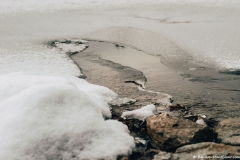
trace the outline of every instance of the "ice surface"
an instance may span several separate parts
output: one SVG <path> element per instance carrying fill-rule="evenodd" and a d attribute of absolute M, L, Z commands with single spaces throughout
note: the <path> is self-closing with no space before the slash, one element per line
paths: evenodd
<path fill-rule="evenodd" d="M 91 0 L 80 0 L 82 1 L 76 0 L 44 0 L 40 1 L 34 0 L 31 1 L 27 0 L 17 0 L 19 1 L 12 0 L 4 1 L 6 0 L 1 0 L 1 8 L 0 12 L 9 12 L 9 13 L 13 12 L 13 13 L 25 11 L 54 11 L 66 9 L 89 9 L 93 7 L 100 7 L 98 6 L 105 7 L 122 6 L 126 7 L 129 5 L 150 4 L 157 4 L 178 5 L 195 5 L 206 6 L 227 7 L 225 6 L 237 8 L 237 4 L 240 4 L 238 0 L 225 1 L 227 0 L 194 0 L 196 1 L 188 0 L 167 0 L 169 1 L 163 0 L 141 0 L 143 1 L 135 0 L 101 0 L 97 1 Z"/>
<path fill-rule="evenodd" d="M 84 80 L 76 78 L 72 76 L 65 78 L 54 76 L 37 76 L 20 73 L 13 73 L 0 76 L 0 115 L 1 119 L 0 124 L 0 159 L 17 160 L 23 159 L 34 160 L 57 159 L 116 159 L 117 155 L 130 153 L 134 145 L 134 140 L 128 133 L 127 127 L 119 122 L 112 120 L 104 120 L 104 118 L 109 118 L 111 114 L 107 104 L 108 101 L 116 97 L 116 94 L 107 88 L 90 84 Z"/>
<path fill-rule="evenodd" d="M 145 106 L 139 109 L 138 109 L 131 111 L 127 111 L 122 113 L 121 117 L 125 119 L 138 119 L 143 121 L 148 117 L 154 115 L 154 111 L 156 111 L 156 106 L 152 104 Z"/>
<path fill-rule="evenodd" d="M 210 64 L 222 69 L 240 69 L 239 41 L 240 33 L 238 28 L 240 27 L 239 18 L 240 0 L 234 0 L 229 1 L 223 0 L 167 0 L 145 0 L 141 1 L 137 0 L 101 0 L 97 1 L 89 0 L 48 0 L 38 1 L 34 0 L 30 1 L 26 0 L 0 0 L 1 4 L 0 9 L 0 14 L 1 24 L 0 28 L 1 34 L 1 41 L 6 42 L 5 36 L 7 36 L 7 40 L 14 41 L 19 41 L 18 36 L 22 36 L 34 39 L 49 39 L 57 37 L 71 38 L 75 36 L 102 40 L 113 41 L 127 44 L 152 54 L 162 55 L 169 59 L 174 58 L 178 59 L 181 55 L 180 48 L 194 58 L 195 61 Z M 110 37 L 104 38 L 107 34 Z"/>

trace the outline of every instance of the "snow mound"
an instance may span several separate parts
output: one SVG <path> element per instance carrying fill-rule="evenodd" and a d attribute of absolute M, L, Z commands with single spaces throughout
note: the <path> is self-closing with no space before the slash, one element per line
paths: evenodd
<path fill-rule="evenodd" d="M 13 73 L 0 76 L 0 115 L 1 119 L 0 124 L 0 159 L 17 160 L 23 159 L 32 160 L 63 159 L 63 160 L 78 159 L 116 159 L 117 155 L 127 154 L 131 152 L 134 146 L 134 139 L 129 135 L 127 127 L 118 121 L 103 119 L 112 117 L 107 103 L 118 95 L 105 87 L 89 84 L 87 81 L 70 76 L 65 78 L 56 76 L 49 76 L 31 75 L 20 73 Z"/>
<path fill-rule="evenodd" d="M 145 106 L 139 109 L 135 109 L 137 110 L 123 112 L 121 116 L 124 119 L 138 119 L 143 121 L 148 117 L 154 115 L 154 113 L 156 110 L 156 106 L 152 104 Z"/>

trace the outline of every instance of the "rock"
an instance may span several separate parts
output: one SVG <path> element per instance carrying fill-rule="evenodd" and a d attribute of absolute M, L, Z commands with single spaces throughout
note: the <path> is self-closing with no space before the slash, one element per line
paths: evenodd
<path fill-rule="evenodd" d="M 109 102 L 110 109 L 113 117 L 114 119 L 120 117 L 124 111 L 129 110 L 133 110 L 139 107 L 133 104 L 137 101 L 135 99 L 123 98 L 118 98 L 116 99 L 115 99 Z"/>
<path fill-rule="evenodd" d="M 219 144 L 211 142 L 201 142 L 203 143 L 191 144 L 193 145 L 188 145 L 178 148 L 174 154 L 171 153 L 161 152 L 156 155 L 155 154 L 154 160 L 163 160 L 161 159 L 170 160 L 183 160 L 202 159 L 222 159 L 226 158 L 227 159 L 231 159 L 228 157 L 235 156 L 236 160 L 239 156 L 240 159 L 240 147 L 231 146 L 222 144 Z"/>
<path fill-rule="evenodd" d="M 172 151 L 179 147 L 180 147 L 187 144 L 196 143 L 206 141 L 211 141 L 213 138 L 213 130 L 212 130 L 206 126 L 196 124 L 196 123 L 188 120 L 170 116 L 171 115 L 165 114 L 158 114 L 160 115 L 155 115 L 148 118 L 147 121 L 147 132 L 150 137 L 151 141 L 151 143 L 153 146 L 162 150 Z"/>
<path fill-rule="evenodd" d="M 183 117 L 182 112 L 180 111 L 170 111 L 172 112 L 168 111 L 170 112 L 162 112 L 162 114 L 167 114 L 173 117 L 177 117 L 178 118 Z"/>
<path fill-rule="evenodd" d="M 146 121 L 142 121 L 137 119 L 124 119 L 120 118 L 119 121 L 120 121 L 124 124 L 127 125 L 127 126 L 131 133 L 132 132 L 133 132 L 140 135 L 146 135 L 147 131 L 146 130 Z"/>
<path fill-rule="evenodd" d="M 162 152 L 158 153 L 158 154 L 154 156 L 154 160 L 172 160 L 172 154 L 170 153 L 165 152 Z"/>
<path fill-rule="evenodd" d="M 149 141 L 150 140 L 146 140 L 142 138 L 138 137 L 134 137 L 135 143 L 136 148 L 135 146 L 135 152 L 138 151 L 139 152 L 143 152 L 147 150 L 147 145 Z"/>
<path fill-rule="evenodd" d="M 163 152 L 163 151 L 156 149 L 151 149 L 150 147 L 149 151 L 152 152 L 158 153 Z"/>
<path fill-rule="evenodd" d="M 144 146 L 144 148 L 147 144 L 147 141 L 142 138 L 138 137 L 134 137 L 135 143 L 135 144 L 139 144 Z"/>
<path fill-rule="evenodd" d="M 115 99 L 109 102 L 110 107 L 111 106 L 115 106 L 119 107 L 127 105 L 133 104 L 137 101 L 135 99 L 123 98 L 119 98 Z"/>
<path fill-rule="evenodd" d="M 196 122 L 198 118 L 198 116 L 194 115 L 186 115 L 182 117 L 189 120 L 190 120 L 194 122 Z"/>
<path fill-rule="evenodd" d="M 204 119 L 204 121 L 207 125 L 208 127 L 212 128 L 216 128 L 217 124 L 218 126 L 219 121 L 215 120 L 214 118 L 210 118 L 208 119 Z"/>
<path fill-rule="evenodd" d="M 206 118 L 206 116 L 204 115 L 197 115 L 199 116 L 195 115 L 184 115 L 183 118 L 190 120 L 197 123 L 198 124 L 207 125 L 209 127 L 215 129 L 218 124 L 219 121 L 218 121 L 213 118 Z"/>
<path fill-rule="evenodd" d="M 173 104 L 169 106 L 171 112 L 172 111 L 177 110 L 181 110 L 185 111 L 187 109 L 185 107 L 180 104 Z"/>
<path fill-rule="evenodd" d="M 218 134 L 217 138 L 217 142 L 231 145 L 235 145 L 240 146 L 240 118 L 229 118 L 231 119 L 226 119 L 220 122 L 219 123 L 216 129 L 216 133 Z"/>
<path fill-rule="evenodd" d="M 168 108 L 165 106 L 157 106 L 156 108 L 156 112 L 159 113 L 168 111 Z"/>

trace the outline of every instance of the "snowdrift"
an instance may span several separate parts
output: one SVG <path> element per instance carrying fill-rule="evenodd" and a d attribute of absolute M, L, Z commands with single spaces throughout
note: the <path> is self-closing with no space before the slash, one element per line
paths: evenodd
<path fill-rule="evenodd" d="M 0 76 L 0 115 L 1 119 L 0 124 L 0 159 L 17 160 L 34 160 L 57 159 L 62 159 L 66 160 L 73 159 L 116 159 L 117 155 L 129 154 L 134 146 L 134 139 L 127 133 L 129 132 L 126 126 L 114 120 L 105 120 L 112 116 L 108 107 L 107 102 L 117 96 L 114 92 L 104 87 L 91 84 L 84 80 L 69 76 L 66 77 L 31 75 L 20 73 L 13 73 Z"/>

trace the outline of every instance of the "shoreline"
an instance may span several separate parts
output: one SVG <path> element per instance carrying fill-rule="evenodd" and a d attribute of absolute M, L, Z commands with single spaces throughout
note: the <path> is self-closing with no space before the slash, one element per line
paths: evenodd
<path fill-rule="evenodd" d="M 115 102 L 109 103 L 112 115 L 112 119 L 117 120 L 128 126 L 130 133 L 134 138 L 137 146 L 130 157 L 130 159 L 139 158 L 152 159 L 153 156 L 166 151 L 166 154 L 176 154 L 177 150 L 188 145 L 195 145 L 195 143 L 201 142 L 207 143 L 207 145 L 218 145 L 218 143 L 213 143 L 210 141 L 216 141 L 217 137 L 215 132 L 218 121 L 213 118 L 209 117 L 205 120 L 207 123 L 207 128 L 200 132 L 199 139 L 195 142 L 188 143 L 174 148 L 174 143 L 171 149 L 161 151 L 156 148 L 154 141 L 151 137 L 151 133 L 149 133 L 149 120 L 139 120 L 132 115 L 128 118 L 126 119 L 122 117 L 124 113 L 136 111 L 140 108 L 151 104 L 155 106 L 156 110 L 152 110 L 154 116 L 162 115 L 162 116 L 166 115 L 171 117 L 176 120 L 185 119 L 182 123 L 190 123 L 195 127 L 202 127 L 196 124 L 199 116 L 190 110 L 188 106 L 176 104 L 172 104 L 171 98 L 170 98 L 165 94 L 160 94 L 160 98 L 164 99 L 168 98 L 168 103 L 159 102 L 159 94 L 156 92 L 143 91 L 144 85 L 147 81 L 147 78 L 143 72 L 127 66 L 112 61 L 103 57 L 105 56 L 90 50 L 84 50 L 79 52 L 68 52 L 69 57 L 77 64 L 85 78 L 88 82 L 106 87 L 118 94 L 118 98 Z M 119 45 L 113 43 L 117 49 L 126 49 L 127 47 Z M 204 140 L 200 137 L 205 137 L 201 134 L 208 134 L 209 138 Z M 165 105 L 168 109 L 158 111 L 159 106 L 161 108 Z M 120 156 L 119 159 L 123 158 L 127 156 Z M 142 81 L 142 84 L 136 81 Z M 96 42 L 99 43 L 107 43 L 105 42 Z M 177 154 L 177 156 L 182 156 Z"/>
<path fill-rule="evenodd" d="M 240 77 L 235 75 L 218 73 L 215 69 L 208 66 L 196 63 L 191 66 L 186 68 L 185 64 L 183 64 L 184 70 L 179 70 L 177 71 L 165 66 L 162 62 L 157 60 L 160 58 L 145 53 L 134 48 L 113 42 L 97 41 L 98 40 L 88 41 L 88 46 L 81 51 L 71 51 L 69 50 L 66 52 L 68 56 L 78 67 L 82 74 L 81 78 L 88 79 L 90 74 L 91 77 L 88 81 L 95 84 L 106 86 L 120 95 L 128 96 L 131 94 L 126 94 L 120 93 L 120 89 L 114 90 L 117 88 L 123 88 L 124 85 L 128 85 L 125 82 L 130 82 L 128 86 L 143 86 L 139 89 L 151 90 L 155 90 L 159 94 L 166 95 L 170 94 L 170 101 L 172 101 L 171 95 L 174 97 L 174 103 L 182 104 L 188 107 L 193 112 L 200 114 L 204 114 L 209 117 L 221 120 L 230 117 L 237 117 L 239 112 L 238 108 L 240 100 L 235 92 L 239 91 L 233 88 L 238 85 Z M 96 75 L 100 76 L 99 73 L 104 73 L 102 71 L 90 73 L 92 71 L 87 69 L 98 64 L 99 71 L 101 67 L 110 67 L 111 69 L 105 74 L 109 79 L 105 78 L 104 82 L 98 79 Z M 86 58 L 89 63 L 91 61 L 92 66 L 86 65 L 86 74 L 84 76 L 84 68 L 81 63 L 75 62 L 74 57 L 82 56 L 78 54 L 82 54 Z M 137 64 L 136 62 L 132 63 L 136 59 L 144 62 L 144 60 L 150 58 L 150 61 L 155 61 L 153 65 L 151 63 L 148 69 L 144 68 L 145 64 Z M 115 77 L 120 70 L 121 75 L 118 75 L 118 82 L 114 82 L 114 78 L 107 76 L 112 70 L 116 70 Z M 46 44 L 51 47 L 55 47 L 52 43 L 59 42 L 59 40 L 52 40 Z M 120 54 L 122 57 L 127 56 L 127 59 L 122 59 L 116 54 Z M 229 89 L 220 88 L 226 84 Z M 160 70 L 161 74 L 154 74 Z M 158 69 L 153 73 L 154 68 Z M 225 106 L 231 106 L 230 108 L 226 108 Z M 88 64 L 85 61 L 83 65 Z M 131 74 L 135 75 L 131 78 Z M 123 85 L 119 85 L 124 81 Z M 110 54 L 114 53 L 112 57 Z M 137 55 L 134 59 L 135 53 Z M 140 73 L 143 75 L 139 77 Z M 125 73 L 121 70 L 125 70 Z M 106 83 L 110 81 L 110 84 Z M 130 93 L 132 91 L 126 91 Z M 145 106 L 148 103 L 144 103 Z M 131 56 L 129 57 L 129 52 Z"/>
<path fill-rule="evenodd" d="M 238 80 L 240 77 L 233 75 L 218 73 L 215 69 L 205 65 L 199 64 L 194 64 L 186 66 L 182 63 L 184 69 L 178 70 L 171 69 L 160 62 L 159 57 L 152 56 L 128 46 L 119 47 L 120 45 L 116 46 L 116 43 L 110 43 L 102 41 L 99 42 L 95 41 L 89 41 L 89 46 L 91 46 L 82 52 L 92 52 L 102 59 L 133 68 L 143 73 L 147 78 L 146 89 L 169 94 L 174 97 L 174 103 L 179 103 L 191 107 L 191 111 L 200 114 L 205 114 L 209 117 L 216 118 L 220 120 L 229 117 L 238 117 L 238 104 L 240 100 L 235 92 L 234 88 L 239 84 Z M 229 90 L 222 88 L 225 85 Z M 226 110 L 226 106 L 232 106 Z M 95 80 L 91 82 L 98 84 Z M 216 108 L 213 112 L 212 107 Z M 103 82 L 99 85 L 105 85 Z"/>

